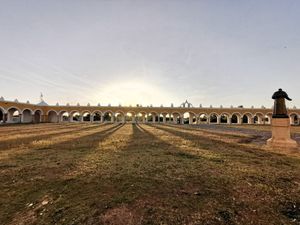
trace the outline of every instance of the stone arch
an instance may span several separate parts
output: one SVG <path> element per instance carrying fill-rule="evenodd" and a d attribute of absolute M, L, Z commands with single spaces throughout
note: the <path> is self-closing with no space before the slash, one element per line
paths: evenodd
<path fill-rule="evenodd" d="M 158 115 L 160 115 L 156 112 L 152 111 L 151 112 L 147 114 L 147 122 L 150 122 L 155 123 L 158 119 Z"/>
<path fill-rule="evenodd" d="M 2 110 L 0 108 L 0 123 L 3 123 L 4 121 L 4 114 Z"/>
<path fill-rule="evenodd" d="M 4 108 L 0 106 L 0 111 L 4 112 L 2 113 L 4 114 L 8 113 L 7 112 Z"/>
<path fill-rule="evenodd" d="M 209 123 L 213 123 L 218 124 L 220 123 L 220 117 L 217 113 L 213 112 L 209 114 Z"/>
<path fill-rule="evenodd" d="M 220 114 L 219 117 L 220 123 L 225 124 L 229 124 L 231 122 L 230 119 L 230 114 L 226 112 L 224 112 Z"/>
<path fill-rule="evenodd" d="M 81 122 L 82 120 L 82 116 L 78 110 L 74 110 L 69 113 L 70 118 L 70 122 Z"/>
<path fill-rule="evenodd" d="M 59 118 L 58 113 L 54 110 L 50 110 L 50 112 L 49 110 L 47 114 L 48 118 L 48 122 L 52 123 L 56 123 L 59 122 Z"/>
<path fill-rule="evenodd" d="M 175 111 L 176 112 L 172 112 L 173 119 L 173 123 L 175 124 L 179 124 L 183 122 L 183 118 L 181 117 L 183 117 L 179 112 Z"/>
<path fill-rule="evenodd" d="M 240 113 L 236 112 L 232 113 L 231 117 L 231 121 L 229 121 L 233 124 L 241 124 L 242 116 Z"/>
<path fill-rule="evenodd" d="M 147 113 L 144 111 L 140 111 L 142 112 L 138 112 L 136 115 L 137 117 L 137 121 L 140 122 L 145 123 L 146 121 L 147 116 L 146 118 Z"/>
<path fill-rule="evenodd" d="M 183 121 L 184 119 L 183 123 L 186 124 L 197 124 L 197 118 L 196 113 L 195 113 L 191 111 L 188 111 L 184 113 L 183 116 Z"/>
<path fill-rule="evenodd" d="M 28 108 L 24 108 L 26 109 L 23 109 L 21 118 L 21 122 L 24 123 L 32 123 L 33 121 L 33 114 L 34 114 L 32 110 Z"/>
<path fill-rule="evenodd" d="M 243 114 L 242 121 L 243 124 L 252 124 L 252 121 L 253 115 L 250 113 L 247 112 Z"/>
<path fill-rule="evenodd" d="M 108 122 L 113 123 L 114 121 L 114 113 L 112 111 L 108 110 L 109 111 L 105 111 L 103 114 L 103 122 Z"/>
<path fill-rule="evenodd" d="M 21 112 L 22 112 L 19 108 L 12 106 L 14 107 L 10 107 L 7 111 L 7 122 L 10 123 L 20 123 L 21 121 Z"/>
<path fill-rule="evenodd" d="M 81 115 L 82 117 L 82 121 L 85 122 L 91 122 L 92 119 L 91 116 L 92 118 L 91 113 L 89 110 L 84 110 L 85 111 L 82 111 Z"/>
<path fill-rule="evenodd" d="M 209 117 L 207 113 L 202 113 L 204 112 L 200 113 L 199 114 L 199 118 L 198 116 L 199 120 L 199 123 L 208 123 L 209 121 Z"/>
<path fill-rule="evenodd" d="M 289 115 L 290 119 L 290 124 L 293 125 L 299 125 L 299 115 L 296 113 L 292 113 Z"/>
<path fill-rule="evenodd" d="M 136 121 L 136 113 L 133 111 L 128 111 L 127 113 L 126 111 L 125 117 L 125 121 L 128 122 L 135 123 Z"/>
<path fill-rule="evenodd" d="M 42 110 L 38 109 L 37 108 L 34 112 L 33 117 L 33 121 L 34 123 L 38 123 L 42 122 L 42 117 L 41 119 L 42 115 Z"/>
<path fill-rule="evenodd" d="M 255 114 L 253 118 L 253 123 L 256 124 L 263 124 L 264 122 L 264 114 L 260 112 L 259 112 L 255 113 Z"/>
<path fill-rule="evenodd" d="M 119 123 L 125 123 L 126 122 L 125 117 L 125 113 L 122 111 L 116 111 L 114 115 L 115 117 L 115 121 Z"/>
<path fill-rule="evenodd" d="M 58 118 L 59 122 L 70 122 L 71 120 L 70 114 L 69 112 L 65 110 L 61 110 L 60 112 L 59 110 L 58 116 L 59 120 Z"/>
<path fill-rule="evenodd" d="M 101 122 L 103 119 L 102 112 L 98 110 L 96 110 L 92 112 L 92 121 L 95 122 Z"/>
<path fill-rule="evenodd" d="M 266 114 L 265 114 L 264 118 L 265 124 L 271 124 L 272 117 L 272 113 L 268 113 Z"/>
<path fill-rule="evenodd" d="M 4 122 L 5 117 L 4 119 L 6 111 L 5 112 L 4 108 L 0 107 L 0 123 L 4 123 L 5 121 Z"/>

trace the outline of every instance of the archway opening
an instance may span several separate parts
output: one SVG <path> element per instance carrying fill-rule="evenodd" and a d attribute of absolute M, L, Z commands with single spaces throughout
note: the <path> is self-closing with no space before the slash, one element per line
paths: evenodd
<path fill-rule="evenodd" d="M 34 113 L 33 118 L 33 122 L 36 123 L 40 123 L 41 122 L 41 118 L 42 112 L 40 110 L 36 110 Z"/>
<path fill-rule="evenodd" d="M 258 124 L 258 116 L 255 115 L 253 118 L 253 120 L 254 124 Z"/>
<path fill-rule="evenodd" d="M 271 124 L 271 122 L 272 114 L 267 114 L 266 116 L 265 114 L 264 120 L 265 122 L 263 123 L 267 124 Z"/>
<path fill-rule="evenodd" d="M 116 122 L 120 123 L 124 123 L 125 122 L 125 118 L 123 113 L 119 112 L 115 113 L 115 118 Z"/>
<path fill-rule="evenodd" d="M 210 117 L 210 123 L 218 123 L 218 115 L 214 114 L 211 114 Z"/>
<path fill-rule="evenodd" d="M 11 123 L 20 123 L 21 121 L 20 111 L 18 109 L 14 108 L 10 108 L 8 111 L 8 122 Z"/>
<path fill-rule="evenodd" d="M 225 124 L 226 122 L 226 124 L 229 123 L 229 116 L 226 114 L 221 114 L 220 119 L 220 123 L 221 123 Z"/>
<path fill-rule="evenodd" d="M 93 121 L 96 122 L 100 122 L 101 120 L 101 113 L 99 112 L 95 112 L 93 116 Z"/>
<path fill-rule="evenodd" d="M 243 115 L 242 119 L 242 123 L 245 124 L 249 124 L 250 123 L 250 119 L 248 115 Z"/>
<path fill-rule="evenodd" d="M 146 115 L 147 121 L 148 122 L 153 122 L 153 117 L 151 113 L 149 113 Z"/>
<path fill-rule="evenodd" d="M 84 112 L 82 116 L 82 120 L 85 122 L 90 122 L 91 120 L 91 116 L 90 112 Z"/>
<path fill-rule="evenodd" d="M 200 114 L 199 118 L 199 122 L 202 123 L 207 123 L 208 121 L 208 116 L 205 114 Z"/>
<path fill-rule="evenodd" d="M 4 113 L 0 107 L 0 123 L 3 123 L 4 121 Z"/>
<path fill-rule="evenodd" d="M 187 112 L 183 114 L 184 125 L 185 124 L 196 124 L 197 122 L 196 116 L 195 114 L 190 112 Z"/>
<path fill-rule="evenodd" d="M 55 111 L 51 111 L 49 112 L 48 113 L 48 122 L 53 123 L 57 123 L 58 121 L 58 116 L 56 112 Z"/>
<path fill-rule="evenodd" d="M 258 113 L 254 116 L 253 121 L 255 124 L 262 124 L 263 122 L 264 116 L 262 114 Z"/>
<path fill-rule="evenodd" d="M 80 122 L 81 118 L 80 114 L 77 110 L 76 112 L 71 113 L 71 122 Z"/>
<path fill-rule="evenodd" d="M 113 116 L 112 112 L 105 112 L 105 114 L 103 116 L 103 121 L 106 122 L 113 122 Z"/>
<path fill-rule="evenodd" d="M 32 115 L 32 111 L 28 109 L 24 109 L 26 110 L 23 110 L 22 117 L 22 123 L 32 123 L 32 118 L 33 120 Z"/>
<path fill-rule="evenodd" d="M 136 121 L 136 117 L 134 112 L 127 112 L 126 115 L 126 122 L 133 123 L 137 122 Z"/>
<path fill-rule="evenodd" d="M 231 122 L 232 124 L 236 124 L 240 121 L 238 121 L 238 116 L 235 114 L 233 114 L 231 118 Z"/>
<path fill-rule="evenodd" d="M 136 116 L 136 121 L 141 123 L 145 122 L 145 113 L 138 113 Z"/>
<path fill-rule="evenodd" d="M 297 114 L 292 114 L 291 113 L 290 118 L 291 125 L 299 125 L 299 118 Z"/>
<path fill-rule="evenodd" d="M 64 111 L 62 112 L 60 112 L 59 119 L 60 117 L 60 122 L 69 122 L 70 120 L 70 114 L 68 112 Z"/>

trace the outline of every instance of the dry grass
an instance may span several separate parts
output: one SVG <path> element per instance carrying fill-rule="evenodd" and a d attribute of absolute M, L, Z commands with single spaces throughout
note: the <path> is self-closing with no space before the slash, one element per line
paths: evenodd
<path fill-rule="evenodd" d="M 40 124 L 36 125 L 8 126 L 0 127 L 0 224 L 7 224 L 169 224 L 300 224 L 300 153 L 285 151 L 281 153 L 265 150 L 262 144 L 269 134 L 268 126 L 240 126 L 238 131 L 235 126 L 225 129 L 221 126 L 216 126 L 214 130 L 203 127 L 160 125 L 82 124 Z M 300 127 L 293 127 L 294 134 L 300 133 Z M 257 133 L 245 132 L 249 129 L 253 130 Z"/>

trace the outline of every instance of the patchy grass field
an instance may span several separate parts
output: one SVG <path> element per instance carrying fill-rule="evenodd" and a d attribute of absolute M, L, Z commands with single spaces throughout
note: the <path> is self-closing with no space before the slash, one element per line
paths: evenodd
<path fill-rule="evenodd" d="M 172 224 L 300 224 L 300 151 L 279 152 L 265 149 L 262 144 L 270 136 L 269 127 L 223 126 L 192 126 L 112 124 L 40 124 L 32 125 L 0 126 L 0 224 L 119 224 Z M 293 127 L 295 138 L 300 132 L 300 127 Z"/>

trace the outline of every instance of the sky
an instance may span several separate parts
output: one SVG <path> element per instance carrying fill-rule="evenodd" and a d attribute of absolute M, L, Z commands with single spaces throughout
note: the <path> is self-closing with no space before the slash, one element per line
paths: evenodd
<path fill-rule="evenodd" d="M 273 103 L 271 96 L 279 88 L 283 88 L 293 100 L 286 105 L 300 107 L 300 0 L 169 0 L 47 0 L 0 0 L 0 95 L 9 100 L 29 101 L 38 104 L 41 91 L 47 104 L 70 104 L 133 105 L 137 104 L 159 106 L 179 105 L 187 99 L 195 106 L 239 106 L 271 107 Z"/>

